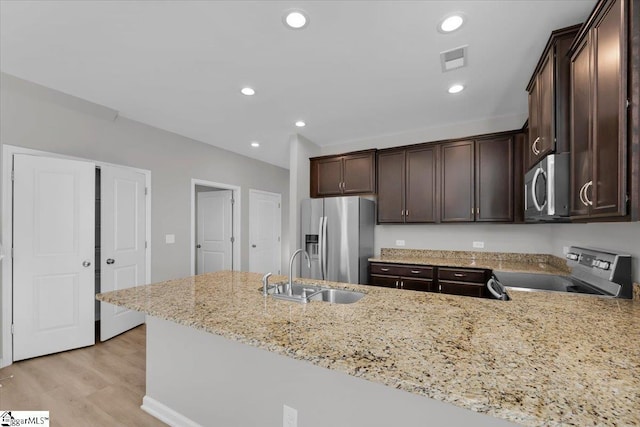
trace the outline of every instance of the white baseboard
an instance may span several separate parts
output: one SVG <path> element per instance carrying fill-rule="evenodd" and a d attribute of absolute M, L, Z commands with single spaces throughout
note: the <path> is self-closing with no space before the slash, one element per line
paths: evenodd
<path fill-rule="evenodd" d="M 168 424 L 173 427 L 202 427 L 201 425 L 188 418 L 149 396 L 145 395 L 142 402 L 141 409 L 158 419 Z"/>

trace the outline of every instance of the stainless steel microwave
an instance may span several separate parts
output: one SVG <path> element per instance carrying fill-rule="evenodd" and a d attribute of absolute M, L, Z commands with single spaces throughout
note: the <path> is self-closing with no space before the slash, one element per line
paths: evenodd
<path fill-rule="evenodd" d="M 549 221 L 568 220 L 570 200 L 569 181 L 570 164 L 569 153 L 562 153 L 558 154 L 551 154 L 545 157 L 525 174 L 525 220 L 530 221 Z"/>

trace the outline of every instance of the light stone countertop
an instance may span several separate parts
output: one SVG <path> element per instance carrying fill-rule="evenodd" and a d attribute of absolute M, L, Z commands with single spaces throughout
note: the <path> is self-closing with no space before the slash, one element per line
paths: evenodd
<path fill-rule="evenodd" d="M 342 305 L 314 302 L 304 305 L 262 296 L 260 274 L 225 271 L 190 277 L 98 295 L 99 300 L 122 306 L 300 360 L 466 408 L 530 426 L 591 425 L 640 426 L 640 303 L 629 300 L 602 298 L 585 295 L 510 290 L 511 302 L 358 285 L 324 282 L 327 286 L 359 290 L 368 294 L 357 303 Z M 285 280 L 284 276 L 275 276 L 272 281 Z"/>

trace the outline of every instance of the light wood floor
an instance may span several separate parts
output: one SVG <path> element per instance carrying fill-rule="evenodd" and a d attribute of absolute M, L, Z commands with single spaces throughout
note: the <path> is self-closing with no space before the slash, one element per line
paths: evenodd
<path fill-rule="evenodd" d="M 97 426 L 165 426 L 165 424 L 144 412 L 140 407 L 145 391 L 146 338 L 144 324 L 108 341 L 84 348 L 18 362 L 0 370 L 0 379 L 13 375 L 13 379 L 0 380 L 0 410 L 49 410 L 52 427 Z"/>

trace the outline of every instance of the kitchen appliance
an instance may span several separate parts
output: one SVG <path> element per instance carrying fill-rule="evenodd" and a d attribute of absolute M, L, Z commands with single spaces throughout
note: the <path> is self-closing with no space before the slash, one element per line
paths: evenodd
<path fill-rule="evenodd" d="M 494 271 L 494 276 L 503 287 L 510 287 L 530 291 L 548 291 L 578 293 L 632 299 L 631 256 L 613 251 L 580 247 L 571 247 L 566 256 L 568 266 L 572 267 L 571 275 L 567 276 L 527 273 L 505 272 Z"/>
<path fill-rule="evenodd" d="M 549 154 L 525 174 L 525 219 L 529 221 L 549 221 L 568 220 L 569 212 L 569 180 L 570 162 L 569 153 Z"/>
<path fill-rule="evenodd" d="M 373 256 L 374 242 L 375 205 L 373 201 L 355 196 L 311 199 L 306 199 L 301 201 L 301 224 L 302 248 L 306 250 L 311 257 L 310 268 L 306 262 L 300 264 L 300 277 L 350 283 L 366 284 L 368 277 L 368 259 Z"/>

